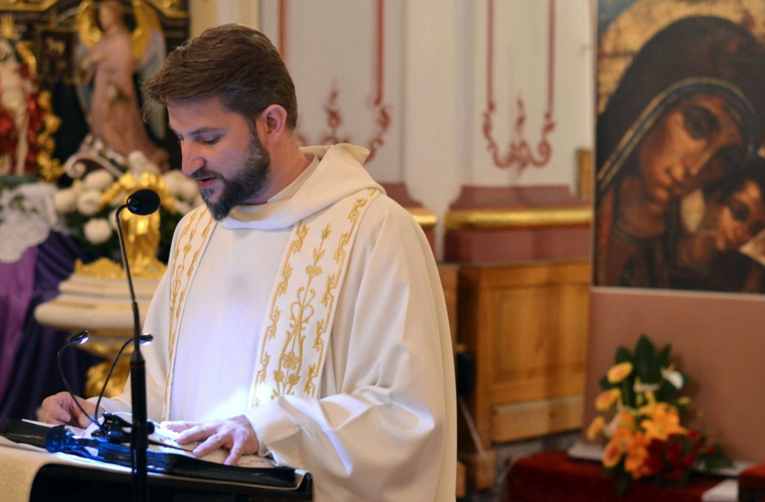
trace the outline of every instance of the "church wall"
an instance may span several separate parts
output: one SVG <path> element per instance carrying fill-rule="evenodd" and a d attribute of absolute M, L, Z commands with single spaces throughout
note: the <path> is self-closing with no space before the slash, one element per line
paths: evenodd
<path fill-rule="evenodd" d="M 462 187 L 566 186 L 575 192 L 577 183 L 576 149 L 591 147 L 593 131 L 590 32 L 590 6 L 588 0 L 527 2 L 519 0 L 495 2 L 492 39 L 488 38 L 488 1 L 446 0 L 422 0 L 417 2 L 370 0 L 361 1 L 339 0 L 305 3 L 288 0 L 261 0 L 260 5 L 260 26 L 282 51 L 295 80 L 300 108 L 299 132 L 309 144 L 329 140 L 348 140 L 374 150 L 367 167 L 375 179 L 386 184 L 404 184 L 411 198 L 433 211 L 438 218 L 438 256 L 443 256 L 444 221 L 450 205 L 458 198 Z M 493 43 L 492 84 L 496 109 L 491 118 L 491 138 L 498 146 L 498 157 L 506 154 L 510 142 L 520 145 L 525 141 L 531 150 L 509 164 L 491 158 L 484 129 L 484 115 L 488 107 L 487 82 L 487 47 Z M 538 147 L 544 138 L 551 148 L 540 167 L 519 167 L 523 160 L 539 159 Z M 527 120 L 522 132 L 516 130 L 521 99 Z M 547 111 L 553 126 L 547 134 L 542 133 Z"/>

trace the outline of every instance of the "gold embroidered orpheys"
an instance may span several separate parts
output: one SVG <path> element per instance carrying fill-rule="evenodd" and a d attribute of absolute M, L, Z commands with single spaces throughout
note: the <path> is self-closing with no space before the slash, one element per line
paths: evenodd
<path fill-rule="evenodd" d="M 281 272 L 281 281 L 276 285 L 268 315 L 269 324 L 263 333 L 261 345 L 259 362 L 260 368 L 255 377 L 253 389 L 259 384 L 265 382 L 270 360 L 270 355 L 265 350 L 266 343 L 275 337 L 277 324 L 281 316 L 281 310 L 277 308 L 277 299 L 286 293 L 292 271 L 290 264 L 291 257 L 301 251 L 308 229 L 302 221 L 297 224 L 294 232 L 294 236 L 288 248 Z M 250 402 L 255 402 L 258 407 L 261 403 L 253 393 L 250 397 Z"/>
<path fill-rule="evenodd" d="M 333 256 L 333 260 L 337 265 L 335 273 L 327 277 L 326 286 L 321 302 L 326 311 L 326 317 L 317 321 L 313 348 L 319 356 L 317 363 L 309 366 L 303 392 L 306 396 L 315 397 L 317 388 L 314 381 L 323 365 L 325 342 L 324 336 L 332 318 L 335 299 L 335 291 L 343 274 L 347 256 L 346 246 L 350 242 L 351 236 L 355 236 L 355 231 L 361 214 L 360 209 L 365 207 L 379 192 L 375 190 L 370 192 L 366 199 L 357 199 L 347 219 L 352 223 L 349 231 L 341 235 L 340 241 Z"/>
<path fill-rule="evenodd" d="M 214 227 L 214 220 L 203 204 L 193 211 L 178 237 L 172 258 L 172 266 L 170 278 L 170 302 L 169 323 L 168 360 L 165 386 L 163 420 L 168 418 L 172 382 L 179 329 L 182 319 L 183 309 L 188 291 L 191 285 L 198 260 L 208 241 Z"/>
<path fill-rule="evenodd" d="M 276 283 L 272 295 L 271 309 L 267 313 L 261 334 L 262 341 L 258 356 L 259 366 L 253 381 L 250 393 L 250 408 L 256 407 L 268 400 L 285 394 L 315 396 L 317 391 L 316 378 L 320 377 L 323 368 L 328 338 L 334 318 L 335 299 L 339 294 L 361 218 L 373 199 L 380 194 L 378 190 L 370 189 L 345 198 L 297 225 L 283 261 L 281 281 Z M 324 290 L 317 302 L 317 290 L 323 276 L 326 276 Z M 270 368 L 269 363 L 278 356 L 274 368 Z M 310 232 L 309 228 L 322 228 L 321 232 Z M 280 314 L 287 311 L 291 312 L 289 318 Z M 325 271 L 333 271 L 331 275 L 325 275 Z M 326 252 L 334 249 L 334 253 Z"/>

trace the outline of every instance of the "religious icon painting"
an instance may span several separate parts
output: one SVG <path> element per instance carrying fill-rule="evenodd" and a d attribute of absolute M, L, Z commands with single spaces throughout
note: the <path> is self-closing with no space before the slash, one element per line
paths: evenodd
<path fill-rule="evenodd" d="M 765 0 L 602 0 L 598 3 L 597 120 L 594 285 L 604 286 L 754 293 L 765 292 L 765 147 Z"/>

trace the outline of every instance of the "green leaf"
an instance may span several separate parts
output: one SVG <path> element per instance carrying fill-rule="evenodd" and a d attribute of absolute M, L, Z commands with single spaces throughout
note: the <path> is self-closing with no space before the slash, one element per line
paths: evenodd
<path fill-rule="evenodd" d="M 616 361 L 615 359 L 616 364 L 624 362 L 633 362 L 633 358 L 631 352 L 626 348 L 622 346 L 619 346 L 616 353 Z"/>
<path fill-rule="evenodd" d="M 625 406 L 632 407 L 636 407 L 636 398 L 635 394 L 633 390 L 633 381 L 628 379 L 621 382 L 622 401 Z"/>
<path fill-rule="evenodd" d="M 664 380 L 660 385 L 659 389 L 655 393 L 655 397 L 657 401 L 661 401 L 668 402 L 674 397 L 678 390 L 668 381 Z"/>
<path fill-rule="evenodd" d="M 668 368 L 670 361 L 671 345 L 668 344 L 661 350 L 657 356 L 657 362 L 660 368 Z"/>
<path fill-rule="evenodd" d="M 636 346 L 635 353 L 635 368 L 638 375 L 644 383 L 657 383 L 658 381 L 654 374 L 654 368 L 656 364 L 656 353 L 653 345 L 645 335 L 641 335 Z"/>

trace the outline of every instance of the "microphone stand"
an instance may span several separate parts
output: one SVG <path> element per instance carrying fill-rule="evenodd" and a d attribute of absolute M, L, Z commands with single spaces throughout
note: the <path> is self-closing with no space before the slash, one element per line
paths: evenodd
<path fill-rule="evenodd" d="M 131 359 L 131 389 L 132 411 L 131 448 L 133 491 L 133 501 L 138 502 L 149 502 L 147 465 L 148 428 L 145 361 L 141 353 L 140 344 L 140 318 L 125 248 L 120 212 L 129 206 L 125 204 L 117 208 L 116 215 L 120 247 L 131 296 L 134 327 L 133 339 L 134 343 L 134 349 Z"/>

